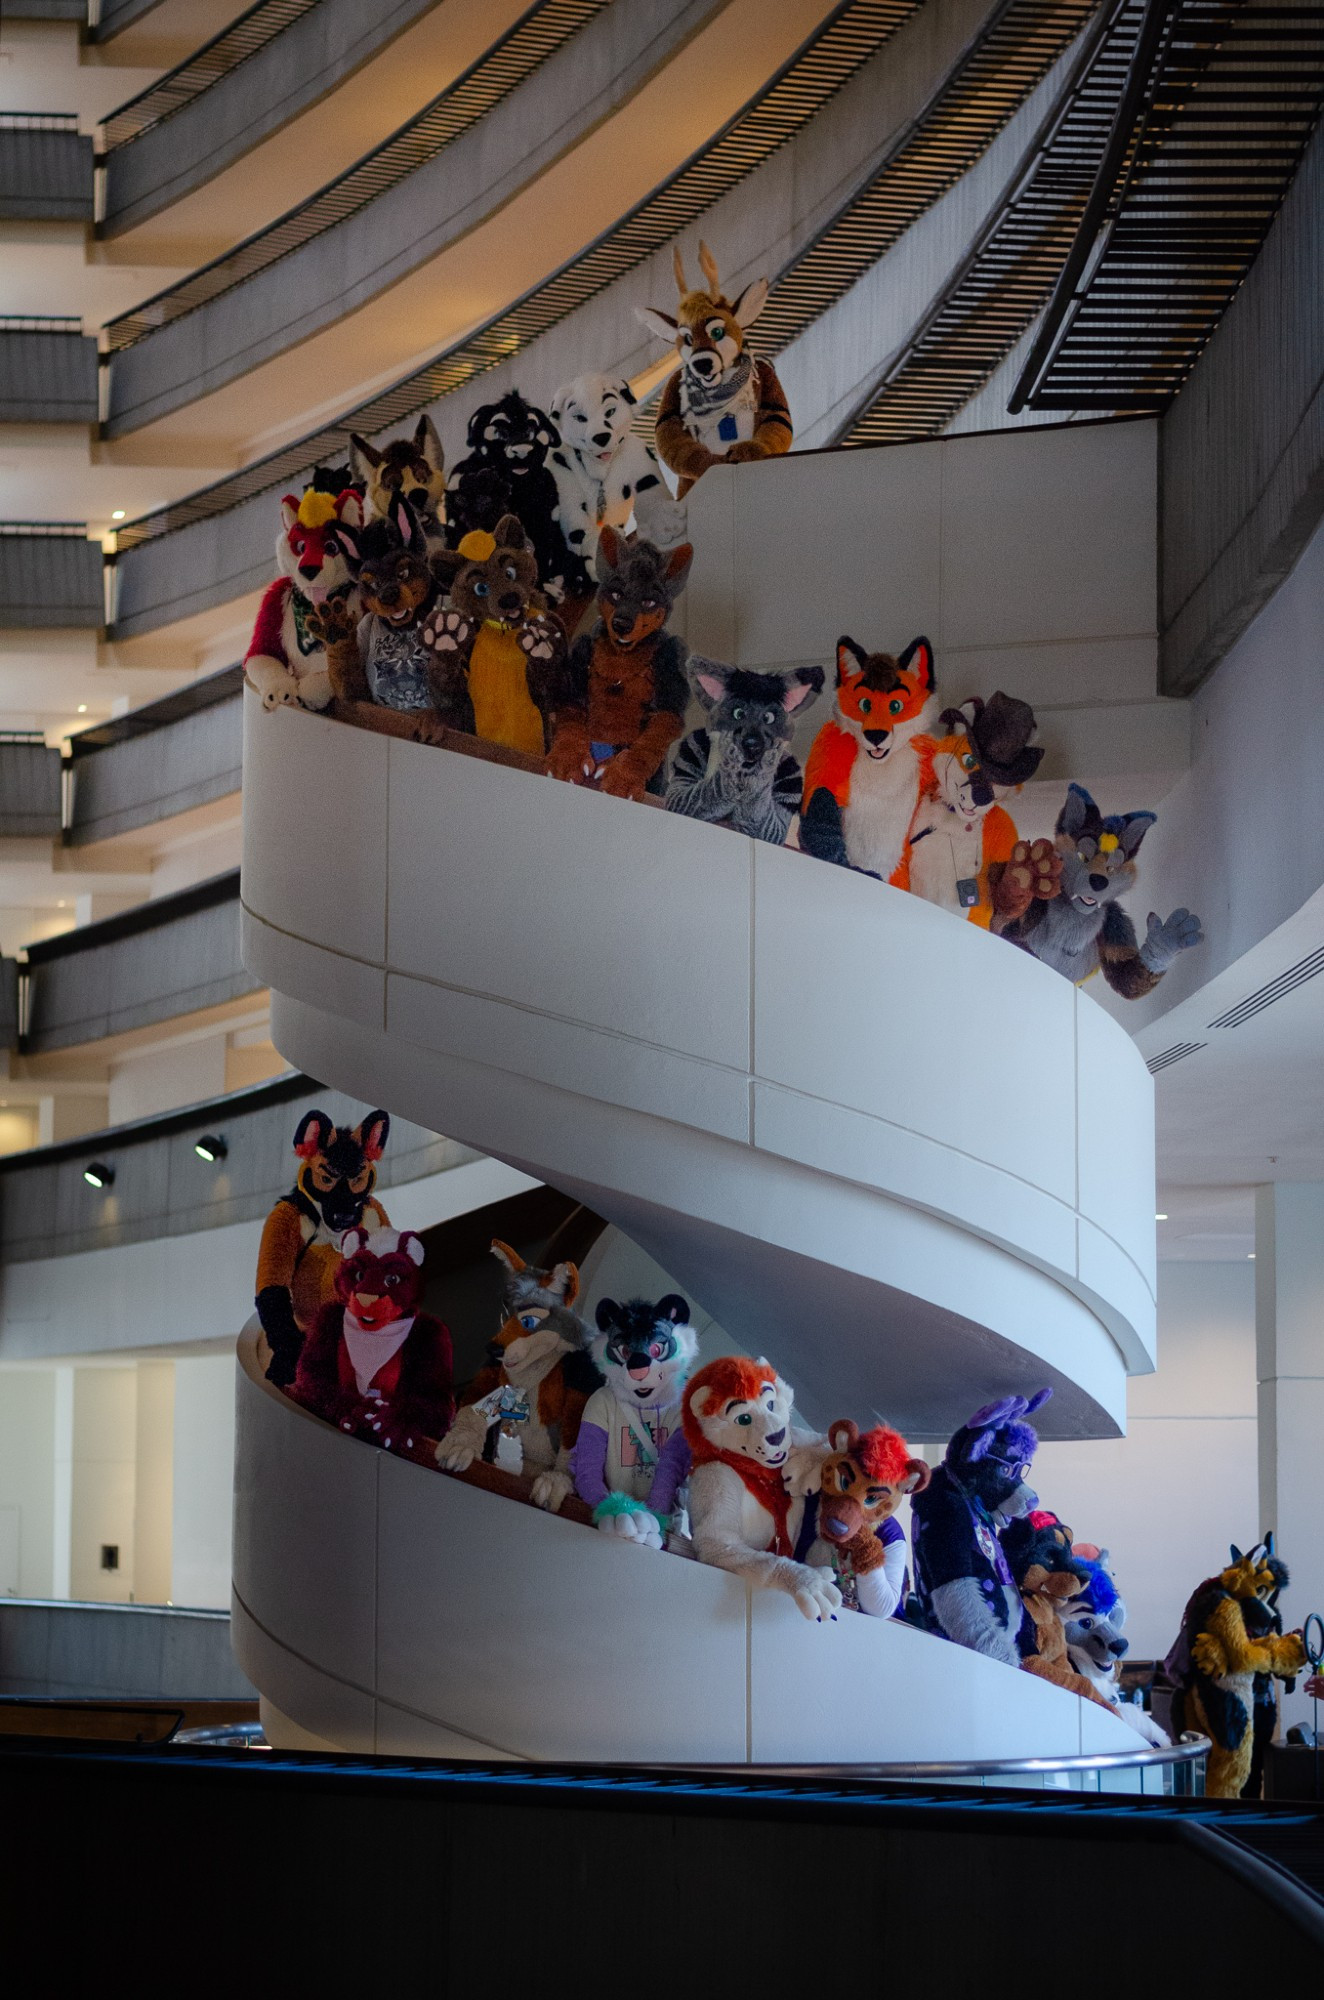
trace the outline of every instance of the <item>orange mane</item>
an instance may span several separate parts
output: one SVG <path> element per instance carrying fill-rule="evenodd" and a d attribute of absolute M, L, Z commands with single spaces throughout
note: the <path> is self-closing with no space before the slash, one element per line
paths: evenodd
<path fill-rule="evenodd" d="M 705 1388 L 712 1390 L 720 1401 L 756 1399 L 764 1386 L 776 1380 L 776 1370 L 765 1361 L 725 1355 L 709 1362 L 692 1377 L 685 1391 L 682 1407 L 684 1433 L 696 1463 L 710 1461 L 722 1455 L 709 1443 L 691 1406 L 695 1391 Z"/>

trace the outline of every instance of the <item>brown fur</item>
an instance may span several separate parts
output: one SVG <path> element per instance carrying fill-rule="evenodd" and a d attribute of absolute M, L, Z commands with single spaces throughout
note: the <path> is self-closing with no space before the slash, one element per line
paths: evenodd
<path fill-rule="evenodd" d="M 1035 1627 L 1038 1647 L 1037 1653 L 1021 1660 L 1022 1669 L 1106 1708 L 1111 1707 L 1089 1681 L 1070 1666 L 1061 1608 L 1086 1587 L 1083 1579 L 1066 1572 L 1050 1572 L 1036 1562 L 1028 1567 L 1020 1587 L 1022 1601 Z"/>
<path fill-rule="evenodd" d="M 849 1418 L 830 1425 L 827 1435 L 833 1451 L 821 1464 L 817 1535 L 850 1561 L 856 1573 L 865 1573 L 883 1564 L 885 1552 L 875 1530 L 895 1511 L 904 1495 L 925 1489 L 932 1473 L 924 1460 L 908 1456 L 904 1440 L 894 1433 L 866 1433 L 863 1442 L 858 1426 Z M 871 1438 L 884 1449 L 870 1448 Z"/>

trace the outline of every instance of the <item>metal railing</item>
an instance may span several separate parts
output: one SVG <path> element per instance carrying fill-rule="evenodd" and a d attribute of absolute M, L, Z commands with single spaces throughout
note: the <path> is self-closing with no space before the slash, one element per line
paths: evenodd
<path fill-rule="evenodd" d="M 317 5 L 321 0 L 257 0 L 255 4 L 182 62 L 139 94 L 117 107 L 102 125 L 103 156 L 168 119 L 245 62 Z"/>
<path fill-rule="evenodd" d="M 109 355 L 127 349 L 159 327 L 178 320 L 274 264 L 361 209 L 435 157 L 543 65 L 607 4 L 607 0 L 538 0 L 511 29 L 467 71 L 403 127 L 309 199 L 220 257 L 105 325 L 103 346 Z"/>

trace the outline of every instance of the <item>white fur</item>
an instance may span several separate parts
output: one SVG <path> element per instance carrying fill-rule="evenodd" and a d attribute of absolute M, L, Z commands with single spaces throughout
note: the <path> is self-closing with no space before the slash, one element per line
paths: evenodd
<path fill-rule="evenodd" d="M 858 752 L 851 771 L 849 801 L 843 816 L 846 849 L 852 866 L 876 873 L 887 881 L 900 863 L 919 799 L 921 768 L 913 739 L 927 730 L 937 704 L 936 694 L 929 697 L 919 714 L 890 730 L 886 755 L 878 756 L 872 752 L 856 719 L 837 713 L 837 723 L 857 740 Z"/>
<path fill-rule="evenodd" d="M 945 751 L 933 759 L 938 796 L 921 798 L 909 830 L 911 892 L 956 914 L 966 915 L 957 902 L 955 885 L 958 880 L 977 878 L 983 863 L 983 822 L 998 799 L 997 795 L 985 806 L 975 805 L 971 793 L 971 777 L 954 754 Z"/>
<path fill-rule="evenodd" d="M 557 520 L 570 548 L 591 564 L 603 524 L 625 532 L 633 518 L 641 534 L 661 548 L 672 548 L 685 538 L 685 510 L 672 499 L 654 451 L 630 429 L 637 403 L 625 378 L 585 373 L 562 385 L 549 408 L 562 440 L 550 453 L 548 461 L 558 487 Z M 658 480 L 640 493 L 640 481 Z"/>

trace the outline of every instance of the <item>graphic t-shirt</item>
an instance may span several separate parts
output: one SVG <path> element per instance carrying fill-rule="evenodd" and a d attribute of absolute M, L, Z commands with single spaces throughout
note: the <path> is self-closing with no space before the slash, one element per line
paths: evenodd
<path fill-rule="evenodd" d="M 607 1443 L 603 1477 L 608 1490 L 627 1493 L 643 1503 L 648 1500 L 659 1460 L 670 1438 L 680 1429 L 680 1408 L 674 1407 L 660 1411 L 639 1409 L 627 1412 L 606 1385 L 593 1393 L 584 1410 L 582 1424 L 605 1432 Z"/>
<path fill-rule="evenodd" d="M 370 690 L 376 703 L 400 710 L 426 709 L 433 705 L 427 677 L 427 653 L 417 624 L 402 630 L 393 629 L 377 618 L 368 616 L 361 621 L 358 630 L 358 641 Z"/>

